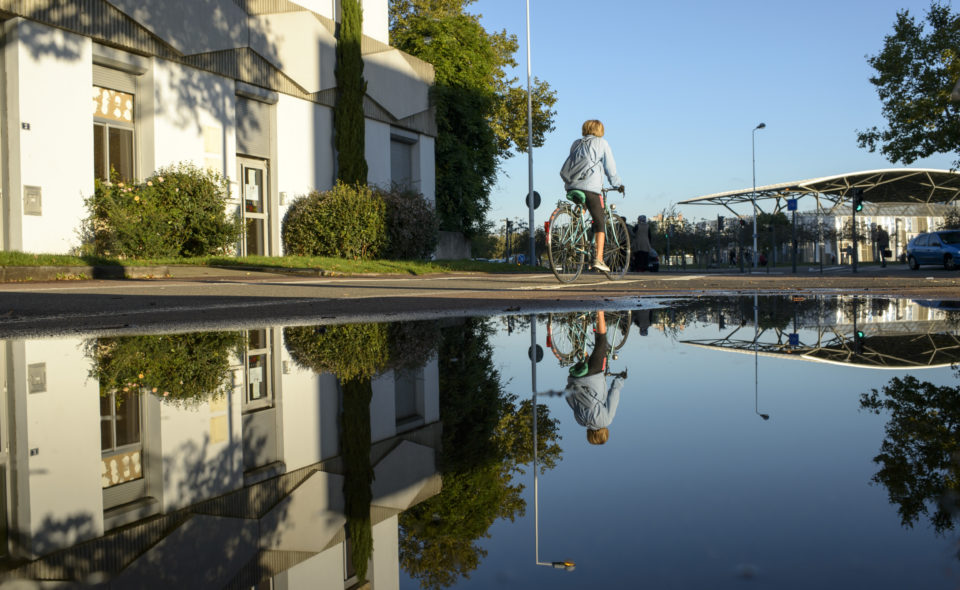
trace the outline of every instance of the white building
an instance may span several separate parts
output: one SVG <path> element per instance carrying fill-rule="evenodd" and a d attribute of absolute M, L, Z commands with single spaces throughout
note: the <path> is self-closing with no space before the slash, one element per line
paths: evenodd
<path fill-rule="evenodd" d="M 130 588 L 251 587 L 271 578 L 277 588 L 348 588 L 356 582 L 349 569 L 340 439 L 341 389 L 334 375 L 299 369 L 288 356 L 281 328 L 244 331 L 245 351 L 229 366 L 233 376 L 226 394 L 186 408 L 148 392 L 115 405 L 110 395 L 101 396 L 100 383 L 89 376 L 92 364 L 81 338 L 0 341 L 0 556 L 0 588 L 9 582 L 25 589 L 59 581 L 103 581 Z M 398 514 L 441 490 L 436 461 L 440 442 L 438 362 L 435 355 L 418 369 L 390 370 L 373 380 L 370 408 L 371 437 L 373 552 L 367 577 L 376 589 L 399 587 Z"/>
<path fill-rule="evenodd" d="M 219 171 L 230 180 L 234 204 L 245 216 L 246 232 L 240 248 L 241 254 L 281 255 L 279 224 L 291 200 L 314 189 L 327 190 L 334 183 L 333 112 L 335 97 L 335 36 L 340 0 L 0 0 L 3 75 L 0 90 L 0 188 L 0 248 L 30 252 L 67 253 L 79 245 L 78 228 L 86 213 L 83 200 L 93 193 L 95 176 L 106 177 L 112 166 L 124 176 L 143 179 L 160 167 L 185 161 Z M 388 46 L 388 0 L 362 0 L 364 77 L 368 85 L 364 101 L 366 157 L 371 185 L 405 184 L 420 191 L 431 203 L 435 199 L 434 158 L 435 123 L 427 94 L 433 79 L 433 66 Z"/>

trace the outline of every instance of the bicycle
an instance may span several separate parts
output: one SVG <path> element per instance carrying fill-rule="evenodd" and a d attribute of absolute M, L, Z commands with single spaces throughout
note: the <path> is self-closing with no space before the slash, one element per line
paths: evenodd
<path fill-rule="evenodd" d="M 590 216 L 585 206 L 585 196 L 581 190 L 568 191 L 565 201 L 558 201 L 557 207 L 550 216 L 546 229 L 547 248 L 552 271 L 559 281 L 566 283 L 576 280 L 582 272 L 586 256 L 592 261 L 594 255 Z M 622 191 L 622 187 L 602 189 L 606 221 L 604 229 L 606 237 L 602 261 L 611 269 L 604 273 L 609 280 L 617 280 L 623 277 L 629 266 L 630 253 L 629 232 L 624 218 L 614 212 L 616 208 L 605 196 L 611 191 Z"/>
<path fill-rule="evenodd" d="M 561 366 L 569 366 L 586 357 L 586 351 L 593 348 L 593 338 L 594 314 L 586 312 L 549 313 L 547 328 L 547 346 L 558 360 Z M 626 342 L 632 322 L 632 312 L 628 310 L 605 312 L 607 335 L 612 360 L 617 360 L 619 351 Z"/>

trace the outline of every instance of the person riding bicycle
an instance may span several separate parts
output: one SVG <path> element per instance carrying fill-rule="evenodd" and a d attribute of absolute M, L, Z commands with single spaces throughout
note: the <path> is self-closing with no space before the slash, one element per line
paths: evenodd
<path fill-rule="evenodd" d="M 590 166 L 579 178 L 565 183 L 565 191 L 580 190 L 586 195 L 586 206 L 592 218 L 592 227 L 595 238 L 595 259 L 592 268 L 605 272 L 610 270 L 603 261 L 603 251 L 605 239 L 604 227 L 605 221 L 603 198 L 601 192 L 603 185 L 603 174 L 605 174 L 611 185 L 617 187 L 620 192 L 624 191 L 620 178 L 617 174 L 615 162 L 609 144 L 603 139 L 604 127 L 600 120 L 586 120 L 582 126 L 582 137 L 573 143 L 570 150 L 571 156 L 583 143 Z"/>
<path fill-rule="evenodd" d="M 620 391 L 627 376 L 627 371 L 617 373 L 609 390 L 606 390 L 606 364 L 609 347 L 606 336 L 606 325 L 603 311 L 597 311 L 595 345 L 588 360 L 583 360 L 571 367 L 564 395 L 565 399 L 574 412 L 574 416 L 577 423 L 587 428 L 587 439 L 589 443 L 596 445 L 604 444 L 609 438 L 608 427 L 614 418 L 620 399 Z"/>

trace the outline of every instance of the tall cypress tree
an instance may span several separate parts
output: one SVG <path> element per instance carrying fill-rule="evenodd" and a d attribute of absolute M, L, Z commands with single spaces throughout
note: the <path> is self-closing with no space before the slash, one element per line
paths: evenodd
<path fill-rule="evenodd" d="M 343 0 L 341 6 L 341 19 L 336 50 L 336 68 L 337 98 L 334 115 L 335 146 L 337 151 L 338 179 L 347 184 L 366 184 L 368 169 L 364 154 L 365 150 L 364 132 L 363 99 L 366 89 L 366 82 L 363 77 L 363 64 L 361 51 L 362 31 L 362 11 L 359 0 Z"/>

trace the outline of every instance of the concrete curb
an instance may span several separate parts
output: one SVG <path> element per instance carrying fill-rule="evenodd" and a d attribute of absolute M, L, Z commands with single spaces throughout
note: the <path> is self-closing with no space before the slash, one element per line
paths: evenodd
<path fill-rule="evenodd" d="M 232 266 L 228 267 L 180 265 L 139 266 L 104 265 L 91 265 L 87 266 L 20 266 L 0 267 L 0 282 L 35 282 L 99 279 L 112 280 L 135 279 L 182 278 L 231 278 L 238 278 L 256 275 L 273 274 L 307 277 L 343 276 L 343 273 L 320 269 L 288 268 L 275 268 Z"/>

